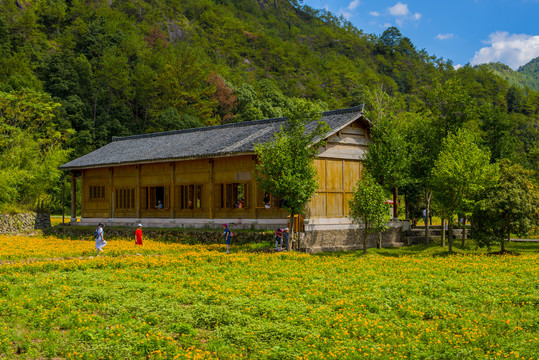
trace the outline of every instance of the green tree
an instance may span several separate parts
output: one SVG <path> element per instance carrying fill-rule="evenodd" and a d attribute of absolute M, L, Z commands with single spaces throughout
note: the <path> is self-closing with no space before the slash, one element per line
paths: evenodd
<path fill-rule="evenodd" d="M 465 130 L 461 130 L 456 135 L 450 134 L 443 142 L 440 154 L 434 165 L 433 174 L 433 188 L 436 200 L 449 222 L 448 234 L 449 252 L 452 253 L 453 237 L 453 218 L 455 214 L 470 212 L 477 194 L 486 188 L 493 177 L 494 167 L 489 163 L 490 154 L 477 146 L 475 142 L 476 136 Z"/>
<path fill-rule="evenodd" d="M 399 120 L 403 118 L 401 107 L 396 100 L 380 89 L 375 89 L 368 98 L 371 110 L 367 111 L 366 115 L 372 121 L 371 134 L 371 140 L 365 162 L 367 167 L 375 179 L 389 191 L 393 191 L 394 211 L 394 217 L 398 219 L 398 188 L 407 184 L 410 180 L 409 176 L 410 166 L 409 146 L 405 137 L 402 124 Z"/>
<path fill-rule="evenodd" d="M 521 165 L 512 163 L 505 158 L 499 164 L 499 171 L 496 180 L 483 193 L 483 198 L 475 204 L 472 216 L 472 236 L 481 244 L 489 247 L 498 242 L 501 246 L 501 253 L 505 252 L 505 239 L 510 240 L 511 233 L 515 233 L 521 236 L 526 234 L 539 223 L 539 192 L 535 183 L 533 171 L 524 169 Z"/>
<path fill-rule="evenodd" d="M 62 147 L 72 131 L 56 115 L 59 104 L 52 101 L 48 95 L 29 91 L 24 91 L 11 94 L 0 92 L 0 206 L 6 206 L 16 204 L 29 207 L 36 206 L 40 200 L 50 202 L 50 191 L 59 181 L 61 174 L 57 167 L 67 160 L 69 152 Z"/>
<path fill-rule="evenodd" d="M 356 223 L 363 227 L 363 236 L 362 240 L 363 246 L 363 253 L 367 253 L 367 239 L 368 235 L 376 232 L 380 233 L 386 229 L 386 225 L 388 218 L 388 207 L 385 203 L 386 194 L 384 189 L 374 179 L 370 173 L 365 172 L 363 178 L 359 180 L 353 192 L 352 197 L 349 201 L 350 212 L 349 217 Z"/>
<path fill-rule="evenodd" d="M 326 123 L 319 120 L 321 116 L 320 111 L 307 101 L 300 101 L 295 108 L 288 111 L 286 123 L 281 127 L 281 131 L 276 133 L 271 141 L 264 143 L 256 144 L 255 149 L 259 164 L 256 166 L 257 180 L 261 188 L 281 200 L 284 208 L 290 213 L 292 242 L 294 238 L 294 216 L 304 212 L 306 204 L 312 197 L 318 187 L 317 173 L 314 163 L 314 158 L 317 152 L 317 143 L 322 139 L 329 129 Z"/>

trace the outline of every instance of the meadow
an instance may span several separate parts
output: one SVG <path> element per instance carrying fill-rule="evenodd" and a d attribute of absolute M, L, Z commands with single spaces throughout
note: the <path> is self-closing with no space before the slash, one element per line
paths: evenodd
<path fill-rule="evenodd" d="M 399 359 L 539 359 L 539 250 L 537 244 L 510 244 L 513 255 L 491 256 L 470 251 L 449 256 L 436 247 L 417 246 L 404 249 L 370 249 L 365 257 L 356 252 L 313 255 L 292 252 L 270 253 L 235 247 L 228 256 L 221 245 L 184 245 L 145 241 L 144 246 L 137 248 L 131 239 L 109 241 L 105 255 L 96 258 L 92 241 L 60 240 L 50 237 L 0 236 L 0 359 Z"/>

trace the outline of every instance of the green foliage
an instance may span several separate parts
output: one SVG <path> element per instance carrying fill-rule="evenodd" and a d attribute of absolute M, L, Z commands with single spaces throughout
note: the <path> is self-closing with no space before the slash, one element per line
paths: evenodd
<path fill-rule="evenodd" d="M 483 190 L 481 200 L 476 203 L 473 210 L 472 225 L 473 237 L 482 245 L 491 246 L 498 243 L 502 245 L 502 251 L 505 251 L 505 239 L 509 240 L 511 232 L 522 236 L 527 235 L 530 230 L 539 224 L 539 192 L 534 181 L 534 173 L 517 164 L 514 164 L 507 160 L 502 160 L 499 164 L 499 174 L 495 181 Z"/>
<path fill-rule="evenodd" d="M 368 94 L 368 110 L 366 113 L 367 117 L 372 121 L 372 125 L 370 129 L 371 139 L 366 157 L 365 163 L 370 172 L 379 183 L 389 190 L 403 186 L 410 181 L 409 175 L 411 158 L 409 152 L 409 144 L 406 139 L 402 120 L 405 115 L 399 113 L 403 106 L 394 98 L 390 97 L 387 93 L 379 89 L 377 89 Z"/>
<path fill-rule="evenodd" d="M 539 91 L 539 57 L 534 59 L 533 59 L 528 63 L 520 67 L 517 71 L 513 70 L 507 65 L 500 63 L 492 63 L 479 65 L 476 67 L 483 67 L 500 77 L 506 80 L 510 84 L 523 89 L 527 87 L 536 91 Z"/>
<path fill-rule="evenodd" d="M 387 94 L 384 101 L 394 116 L 380 121 L 389 123 L 381 133 L 392 141 L 386 141 L 386 172 L 373 170 L 378 180 L 384 177 L 384 183 L 406 183 L 404 174 L 408 158 L 412 163 L 412 177 L 428 192 L 430 168 L 438 155 L 443 138 L 463 127 L 480 130 L 484 142 L 491 150 L 493 161 L 505 157 L 539 171 L 536 120 L 539 109 L 539 96 L 528 81 L 523 88 L 512 81 L 512 74 L 498 65 L 503 77 L 496 75 L 491 66 L 463 67 L 455 71 L 451 63 L 420 50 L 395 27 L 388 28 L 379 36 L 364 33 L 345 20 L 323 10 L 315 10 L 299 1 L 220 0 L 152 2 L 147 0 L 121 1 L 95 0 L 90 6 L 83 0 L 43 0 L 30 5 L 19 1 L 4 2 L 0 8 L 0 91 L 15 93 L 28 89 L 50 95 L 51 101 L 62 106 L 54 111 L 61 129 L 72 128 L 75 132 L 68 141 L 62 139 L 62 147 L 72 149 L 71 157 L 81 156 L 109 142 L 111 137 L 285 116 L 287 108 L 296 107 L 299 98 L 308 101 L 325 110 L 364 104 L 375 124 L 375 103 L 371 89 L 384 88 Z M 537 60 L 520 68 L 518 74 L 536 79 Z M 384 144 L 373 127 L 373 151 Z M 412 156 L 401 156 L 411 150 Z"/>
<path fill-rule="evenodd" d="M 481 192 L 488 187 L 495 173 L 495 168 L 489 163 L 490 154 L 477 146 L 475 142 L 476 138 L 473 134 L 465 130 L 460 130 L 457 134 L 448 136 L 443 140 L 440 154 L 434 165 L 433 172 L 433 188 L 436 200 L 442 210 L 445 217 L 450 221 L 449 242 L 449 251 L 452 251 L 452 221 L 455 214 L 467 213 L 471 211 L 473 204 Z"/>
<path fill-rule="evenodd" d="M 387 228 L 386 224 L 388 220 L 389 208 L 385 203 L 386 198 L 386 194 L 383 188 L 377 183 L 369 172 L 365 172 L 362 179 L 359 180 L 353 192 L 352 197 L 349 201 L 349 206 L 350 212 L 349 217 L 356 223 L 362 225 L 363 229 L 363 252 L 366 253 L 367 247 L 367 235 L 376 232 L 381 232 Z"/>
<path fill-rule="evenodd" d="M 24 205 L 35 206 L 41 200 L 49 203 L 51 190 L 59 180 L 61 174 L 56 168 L 66 161 L 69 152 L 63 148 L 63 144 L 72 131 L 63 123 L 58 121 L 55 114 L 59 104 L 52 102 L 50 97 L 45 94 L 28 91 L 10 94 L 0 92 L 0 205 L 19 203 Z"/>

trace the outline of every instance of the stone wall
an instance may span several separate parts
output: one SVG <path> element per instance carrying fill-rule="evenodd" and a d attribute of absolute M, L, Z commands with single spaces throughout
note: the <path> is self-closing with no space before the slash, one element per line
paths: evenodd
<path fill-rule="evenodd" d="M 10 214 L 0 214 L 0 233 L 7 234 L 11 234 L 35 230 L 36 229 L 43 229 L 50 228 L 51 224 L 50 219 L 50 215 L 46 213 L 38 213 L 30 212 L 32 213 Z"/>
<path fill-rule="evenodd" d="M 311 253 L 327 251 L 341 251 L 358 250 L 363 248 L 363 238 L 364 230 L 360 229 L 344 229 L 340 230 L 328 230 L 312 231 L 301 234 L 299 241 L 299 249 Z M 403 228 L 406 224 L 396 223 L 388 223 L 389 228 L 382 233 L 382 248 L 389 247 L 402 246 L 401 235 Z M 377 246 L 379 233 L 369 234 L 367 240 L 367 248 L 372 248 Z"/>

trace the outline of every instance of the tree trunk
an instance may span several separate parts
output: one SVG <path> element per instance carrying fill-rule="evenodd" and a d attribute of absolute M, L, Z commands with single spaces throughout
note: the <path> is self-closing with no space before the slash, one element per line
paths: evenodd
<path fill-rule="evenodd" d="M 442 246 L 444 249 L 446 245 L 446 241 L 445 224 L 445 219 L 442 215 L 441 224 L 441 238 Z"/>
<path fill-rule="evenodd" d="M 292 212 L 290 215 L 290 225 L 289 236 L 289 240 L 287 246 L 287 251 L 290 251 L 292 247 L 292 243 L 294 240 L 294 215 Z"/>
<path fill-rule="evenodd" d="M 430 205 L 432 196 L 432 192 L 430 190 L 426 190 L 425 192 L 426 208 L 425 228 L 425 240 L 427 245 L 429 244 L 430 230 L 429 225 Z"/>
<path fill-rule="evenodd" d="M 462 249 L 466 248 L 465 247 L 466 239 L 466 229 L 465 225 L 466 221 L 466 216 L 464 215 L 463 214 L 461 226 L 462 230 Z"/>
<path fill-rule="evenodd" d="M 393 192 L 393 219 L 394 221 L 398 221 L 398 188 L 396 187 L 394 187 Z"/>
<path fill-rule="evenodd" d="M 382 248 L 382 232 L 380 232 L 382 231 L 378 232 L 378 237 L 377 248 L 380 249 Z"/>
<path fill-rule="evenodd" d="M 453 237 L 453 228 L 452 217 L 451 215 L 448 219 L 448 233 L 449 253 L 452 253 Z"/>
<path fill-rule="evenodd" d="M 363 242 L 363 254 L 366 254 L 367 250 L 367 240 L 368 234 L 367 230 L 368 226 L 367 225 L 367 221 L 364 221 L 364 225 Z"/>

